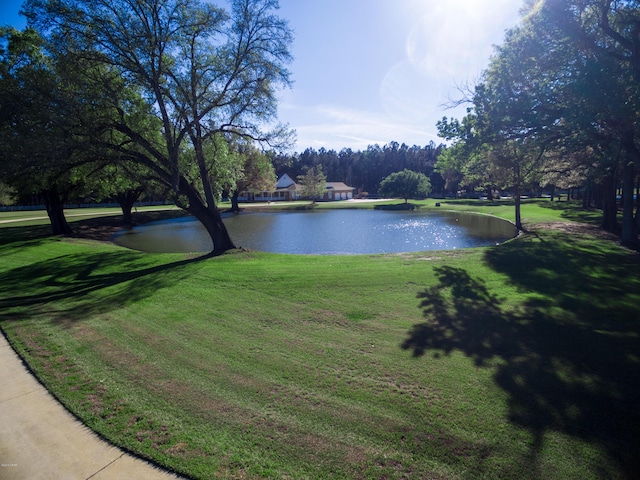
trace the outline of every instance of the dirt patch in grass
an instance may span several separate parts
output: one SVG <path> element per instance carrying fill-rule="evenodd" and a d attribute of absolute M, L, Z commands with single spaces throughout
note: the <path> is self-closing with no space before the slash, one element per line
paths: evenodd
<path fill-rule="evenodd" d="M 612 241 L 619 241 L 619 237 L 611 232 L 608 232 L 595 225 L 576 222 L 549 222 L 547 223 L 533 223 L 528 225 L 528 231 L 534 233 L 543 230 L 560 232 L 571 235 L 580 237 L 589 236 Z"/>
<path fill-rule="evenodd" d="M 95 218 L 84 220 L 74 223 L 72 227 L 73 233 L 70 238 L 86 239 L 104 242 L 109 242 L 111 237 L 118 231 L 124 228 L 121 216 L 115 216 L 113 217 L 109 217 Z"/>
<path fill-rule="evenodd" d="M 437 255 L 435 252 L 424 251 L 420 252 L 402 252 L 385 254 L 384 257 L 397 258 L 401 258 L 405 260 L 429 261 L 428 262 L 434 261 L 449 260 L 459 258 L 465 255 L 465 251 L 470 249 L 462 249 L 460 250 L 445 250 L 437 251 Z"/>

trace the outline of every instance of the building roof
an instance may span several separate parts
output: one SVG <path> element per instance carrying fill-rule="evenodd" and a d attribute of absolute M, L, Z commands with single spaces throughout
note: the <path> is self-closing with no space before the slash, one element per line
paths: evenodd
<path fill-rule="evenodd" d="M 298 190 L 302 188 L 297 184 L 285 173 L 278 180 L 276 184 L 276 191 L 289 190 Z M 326 182 L 326 190 L 349 191 L 355 190 L 354 188 L 349 186 L 342 182 Z"/>
<path fill-rule="evenodd" d="M 285 173 L 279 178 L 278 179 L 276 185 L 276 189 L 287 189 L 293 185 L 296 185 L 294 181 Z"/>
<path fill-rule="evenodd" d="M 345 183 L 341 182 L 327 182 L 327 187 L 326 185 L 327 190 L 349 191 L 354 190 L 354 188 L 346 185 Z"/>

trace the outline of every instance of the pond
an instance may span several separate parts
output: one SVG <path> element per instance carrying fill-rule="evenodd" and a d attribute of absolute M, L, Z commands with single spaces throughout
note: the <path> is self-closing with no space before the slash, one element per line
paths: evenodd
<path fill-rule="evenodd" d="M 300 212 L 255 212 L 228 216 L 223 219 L 236 246 L 259 251 L 294 254 L 336 254 L 341 255 L 391 253 L 468 248 L 498 244 L 514 237 L 517 233 L 513 223 L 491 216 L 445 212 L 395 211 L 359 209 L 337 209 Z M 157 253 L 200 252 L 211 252 L 212 244 L 202 224 L 190 217 L 151 223 L 117 233 L 112 240 L 119 245 L 138 250 Z"/>

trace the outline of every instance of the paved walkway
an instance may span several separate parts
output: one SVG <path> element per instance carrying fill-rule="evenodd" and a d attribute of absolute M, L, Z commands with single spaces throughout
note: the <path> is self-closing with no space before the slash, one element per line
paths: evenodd
<path fill-rule="evenodd" d="M 31 374 L 3 336 L 0 332 L 0 480 L 89 480 L 157 480 L 181 478 L 170 474 L 111 445 L 101 439 L 61 406 Z"/>

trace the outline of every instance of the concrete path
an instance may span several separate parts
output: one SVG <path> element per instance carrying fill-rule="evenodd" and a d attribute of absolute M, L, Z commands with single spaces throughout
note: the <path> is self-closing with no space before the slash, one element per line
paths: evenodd
<path fill-rule="evenodd" d="M 0 480 L 89 480 L 131 480 L 164 480 L 182 478 L 168 473 L 109 444 L 101 439 L 61 406 L 31 374 L 0 332 Z"/>

